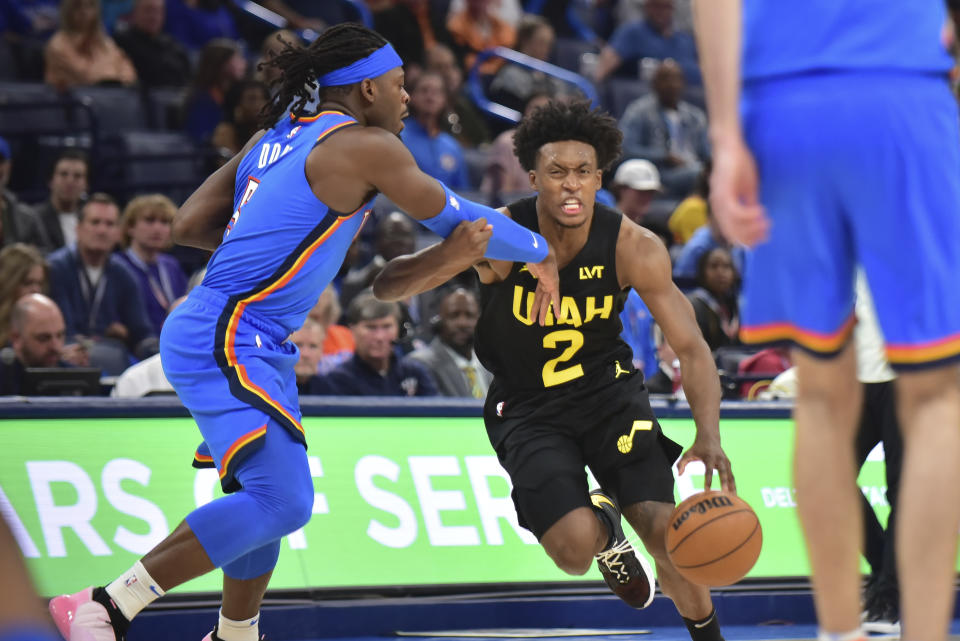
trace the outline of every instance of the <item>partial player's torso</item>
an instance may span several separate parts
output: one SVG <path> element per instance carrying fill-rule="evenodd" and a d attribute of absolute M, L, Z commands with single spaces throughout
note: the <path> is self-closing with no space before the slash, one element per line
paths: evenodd
<path fill-rule="evenodd" d="M 611 210 L 597 208 L 586 243 L 560 270 L 560 310 L 549 315 L 545 326 L 541 327 L 531 309 L 537 283 L 524 264 L 515 263 L 507 276 L 500 282 L 483 286 L 481 290 L 481 314 L 477 330 L 477 353 L 483 363 L 503 383 L 514 389 L 531 391 L 559 389 L 568 384 L 581 383 L 599 368 L 610 367 L 619 358 L 627 368 L 631 360 L 629 348 L 619 337 L 622 328 L 619 318 L 627 293 L 619 286 L 616 268 L 616 249 L 621 217 Z M 527 199 L 509 207 L 515 221 L 537 231 L 535 199 Z"/>

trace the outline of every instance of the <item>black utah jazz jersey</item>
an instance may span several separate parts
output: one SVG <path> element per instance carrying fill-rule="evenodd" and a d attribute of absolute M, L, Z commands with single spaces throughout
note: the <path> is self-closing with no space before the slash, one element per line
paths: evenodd
<path fill-rule="evenodd" d="M 548 391 L 562 392 L 571 388 L 609 383 L 613 376 L 599 374 L 620 367 L 632 373 L 632 350 L 620 337 L 622 326 L 619 316 L 629 290 L 619 286 L 616 270 L 616 245 L 622 218 L 618 211 L 596 204 L 587 242 L 578 254 L 558 272 L 561 306 L 558 314 L 552 307 L 545 326 L 540 326 L 532 309 L 536 280 L 523 263 L 515 262 L 507 278 L 501 282 L 481 286 L 481 312 L 477 326 L 475 346 L 480 362 L 493 373 L 498 388 L 525 395 Z M 508 205 L 512 218 L 521 225 L 539 233 L 535 196 Z"/>

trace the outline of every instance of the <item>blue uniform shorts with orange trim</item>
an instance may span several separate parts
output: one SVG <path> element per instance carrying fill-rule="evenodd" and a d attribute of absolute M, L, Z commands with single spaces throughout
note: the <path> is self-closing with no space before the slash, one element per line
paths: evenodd
<path fill-rule="evenodd" d="M 175 309 L 165 322 L 160 339 L 161 360 L 166 376 L 197 423 L 225 492 L 236 491 L 240 486 L 235 477 L 236 466 L 262 445 L 268 422 L 272 420 L 286 429 L 298 441 L 305 444 L 294 367 L 300 354 L 283 328 L 247 310 L 237 315 L 232 314 L 231 300 L 225 295 L 201 286 L 193 290 L 186 301 Z"/>
<path fill-rule="evenodd" d="M 815 354 L 832 355 L 842 349 L 854 326 L 854 267 L 862 265 L 871 289 L 891 364 L 898 369 L 934 366 L 960 357 L 960 290 L 955 283 L 960 270 L 960 150 L 957 106 L 944 77 L 916 73 L 860 72 L 800 75 L 746 86 L 744 90 L 743 112 L 745 137 L 758 162 L 760 198 L 772 222 L 769 241 L 749 252 L 745 266 L 741 337 L 748 343 L 790 342 Z"/>

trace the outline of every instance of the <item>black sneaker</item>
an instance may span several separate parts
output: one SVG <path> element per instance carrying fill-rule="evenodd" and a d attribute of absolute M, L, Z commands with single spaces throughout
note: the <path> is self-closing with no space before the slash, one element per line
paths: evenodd
<path fill-rule="evenodd" d="M 216 635 L 218 625 L 215 625 L 214 629 L 206 636 L 204 638 L 202 641 L 222 641 L 219 636 Z M 265 634 L 260 636 L 260 641 L 268 641 L 268 640 Z"/>
<path fill-rule="evenodd" d="M 599 490 L 593 490 L 590 495 L 594 508 L 600 512 L 613 529 L 610 546 L 596 555 L 598 566 L 608 587 L 627 604 L 636 609 L 642 609 L 648 606 L 653 600 L 655 588 L 653 571 L 645 558 L 637 553 L 625 536 L 621 524 L 621 514 L 613 499 Z"/>
<path fill-rule="evenodd" d="M 894 635 L 899 635 L 901 630 L 899 612 L 898 595 L 894 593 L 884 592 L 878 590 L 868 595 L 865 610 L 861 618 L 862 627 L 865 632 L 877 634 Z"/>

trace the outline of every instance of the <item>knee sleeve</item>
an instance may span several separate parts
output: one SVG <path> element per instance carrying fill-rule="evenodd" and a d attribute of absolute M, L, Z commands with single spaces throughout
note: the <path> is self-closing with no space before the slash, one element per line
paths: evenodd
<path fill-rule="evenodd" d="M 263 575 L 273 570 L 278 560 L 280 547 L 280 538 L 238 558 L 222 566 L 223 573 L 232 579 L 243 580 L 252 579 Z"/>

